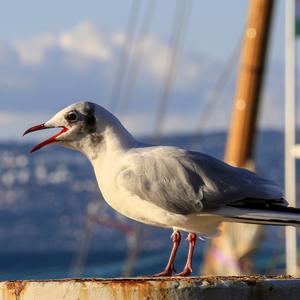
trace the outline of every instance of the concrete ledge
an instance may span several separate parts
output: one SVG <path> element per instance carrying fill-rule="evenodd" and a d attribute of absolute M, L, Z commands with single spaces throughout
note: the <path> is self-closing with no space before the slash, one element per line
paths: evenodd
<path fill-rule="evenodd" d="M 156 299 L 207 299 L 222 300 L 229 299 L 234 300 L 249 299 L 253 300 L 260 299 L 272 299 L 300 300 L 300 279 L 285 276 L 269 277 L 254 276 L 230 277 L 210 276 L 212 277 L 200 277 L 178 278 L 174 277 L 158 278 L 131 278 L 109 279 L 72 279 L 40 281 L 10 281 L 0 282 L 0 300 L 83 300 L 116 299 L 121 300 L 126 299 Z"/>

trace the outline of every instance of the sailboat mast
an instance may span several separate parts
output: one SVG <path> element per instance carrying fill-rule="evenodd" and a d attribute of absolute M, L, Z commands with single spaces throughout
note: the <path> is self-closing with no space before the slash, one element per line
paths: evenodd
<path fill-rule="evenodd" d="M 266 57 L 274 0 L 251 0 L 249 9 L 247 26 L 245 31 L 244 42 L 242 51 L 234 105 L 232 113 L 232 118 L 225 155 L 225 160 L 229 163 L 236 166 L 246 167 L 249 161 L 252 157 L 254 145 L 256 123 L 257 119 L 260 98 L 264 75 Z"/>

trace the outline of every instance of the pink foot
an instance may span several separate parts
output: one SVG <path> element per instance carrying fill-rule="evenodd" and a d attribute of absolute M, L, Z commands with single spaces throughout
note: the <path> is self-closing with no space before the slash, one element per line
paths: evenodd
<path fill-rule="evenodd" d="M 159 273 L 152 275 L 154 277 L 158 277 L 171 276 L 174 274 L 172 273 L 177 271 L 176 270 L 174 266 L 170 267 L 172 268 L 167 268 L 163 271 Z"/>
<path fill-rule="evenodd" d="M 184 277 L 188 276 L 192 274 L 192 269 L 188 268 L 183 268 L 185 269 L 181 272 L 174 275 L 177 276 L 184 276 Z"/>
<path fill-rule="evenodd" d="M 161 272 L 153 275 L 153 277 L 161 277 L 168 276 L 172 276 L 172 271 L 170 270 L 165 270 Z"/>

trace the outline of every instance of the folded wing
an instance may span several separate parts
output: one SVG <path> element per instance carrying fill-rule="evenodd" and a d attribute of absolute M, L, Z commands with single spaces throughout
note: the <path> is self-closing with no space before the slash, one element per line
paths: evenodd
<path fill-rule="evenodd" d="M 175 213 L 184 214 L 190 214 L 231 205 L 248 205 L 248 203 L 269 203 L 283 205 L 287 205 L 287 203 L 283 198 L 282 191 L 274 182 L 260 177 L 254 173 L 244 169 L 236 168 L 230 166 L 221 161 L 201 153 L 187 151 L 173 147 L 147 147 L 133 150 L 129 152 L 126 164 L 118 176 L 118 183 L 119 187 L 134 195 L 136 195 L 143 200 L 148 201 L 162 208 Z"/>

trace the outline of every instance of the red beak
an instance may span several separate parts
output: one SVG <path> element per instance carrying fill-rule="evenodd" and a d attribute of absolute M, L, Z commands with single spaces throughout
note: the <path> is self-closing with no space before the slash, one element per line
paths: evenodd
<path fill-rule="evenodd" d="M 46 140 L 33 147 L 30 152 L 32 153 L 36 151 L 49 144 L 56 142 L 56 138 L 67 131 L 68 131 L 68 128 L 61 126 L 62 130 L 58 133 Z M 46 127 L 45 124 L 39 124 L 41 125 L 34 126 L 30 128 L 24 132 L 23 136 L 31 132 L 47 129 L 52 128 L 50 127 Z"/>

